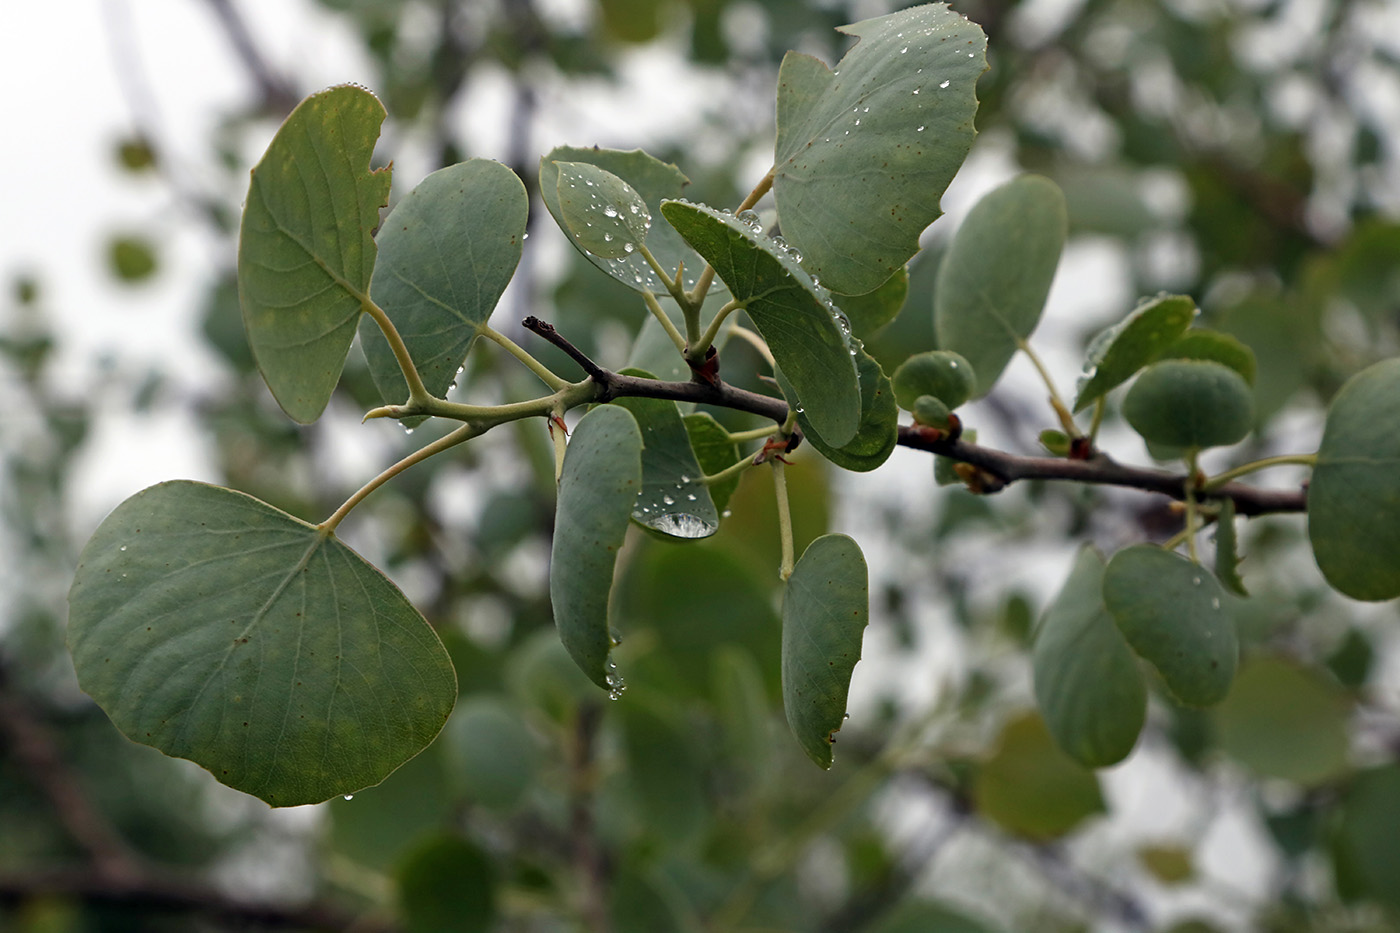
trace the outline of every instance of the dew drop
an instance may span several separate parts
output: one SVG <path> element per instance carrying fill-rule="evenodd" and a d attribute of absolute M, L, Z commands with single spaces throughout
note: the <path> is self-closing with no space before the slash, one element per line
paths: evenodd
<path fill-rule="evenodd" d="M 635 246 L 632 242 L 628 241 L 623 243 L 623 248 L 625 252 L 630 254 L 635 251 Z"/>
<path fill-rule="evenodd" d="M 618 212 L 615 207 L 609 205 L 604 208 L 604 215 L 610 218 L 615 218 L 618 216 Z"/>
<path fill-rule="evenodd" d="M 611 242 L 613 239 L 613 235 L 605 233 L 604 236 L 604 242 Z"/>
<path fill-rule="evenodd" d="M 128 548 L 127 549 L 127 545 L 121 545 L 119 550 L 125 552 Z"/>
<path fill-rule="evenodd" d="M 683 474 L 679 477 L 682 484 L 689 483 L 691 482 L 691 478 L 687 475 Z"/>
<path fill-rule="evenodd" d="M 752 210 L 745 210 L 736 215 L 736 219 L 752 227 L 757 228 L 761 224 L 758 214 Z"/>
<path fill-rule="evenodd" d="M 905 47 L 901 49 L 901 54 L 906 54 L 908 51 L 908 47 Z"/>
<path fill-rule="evenodd" d="M 940 89 L 947 89 L 950 85 L 950 79 L 946 79 L 939 84 Z"/>
<path fill-rule="evenodd" d="M 922 132 L 924 131 L 926 127 L 922 125 L 918 127 L 917 126 L 916 132 Z"/>
<path fill-rule="evenodd" d="M 687 495 L 687 501 L 697 501 L 697 496 L 692 493 Z"/>
<path fill-rule="evenodd" d="M 914 95 L 918 95 L 920 93 L 920 89 L 917 88 L 912 91 L 913 96 Z"/>
<path fill-rule="evenodd" d="M 347 795 L 343 795 L 343 799 L 347 801 L 348 801 L 352 800 L 354 795 L 352 794 L 345 794 Z"/>
<path fill-rule="evenodd" d="M 670 506 L 675 504 L 675 499 L 669 495 L 664 495 L 662 500 L 665 505 Z"/>
<path fill-rule="evenodd" d="M 1211 602 L 1212 604 L 1212 608 L 1217 610 L 1221 608 L 1221 603 L 1219 597 L 1213 597 Z"/>
<path fill-rule="evenodd" d="M 1192 580 L 1193 585 L 1199 586 L 1203 582 L 1199 576 L 1194 576 Z"/>

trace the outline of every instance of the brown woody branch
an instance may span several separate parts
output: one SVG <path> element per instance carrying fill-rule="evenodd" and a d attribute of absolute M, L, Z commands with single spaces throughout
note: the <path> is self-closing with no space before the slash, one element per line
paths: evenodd
<path fill-rule="evenodd" d="M 981 446 L 918 425 L 899 427 L 899 445 L 936 454 L 976 468 L 982 479 L 979 492 L 995 492 L 1018 480 L 1057 480 L 1132 488 L 1185 500 L 1188 474 L 1124 465 L 1101 453 L 1087 460 L 1024 456 Z M 737 388 L 717 379 L 713 384 L 699 381 L 672 382 L 621 375 L 604 369 L 557 332 L 553 326 L 533 317 L 525 319 L 524 326 L 562 350 L 578 363 L 598 387 L 597 402 L 606 402 L 619 397 L 646 397 L 698 403 L 756 414 L 782 425 L 790 412 L 785 400 Z M 1306 511 L 1306 489 L 1265 489 L 1233 481 L 1208 492 L 1197 492 L 1198 499 L 1233 499 L 1237 514 L 1249 516 Z"/>

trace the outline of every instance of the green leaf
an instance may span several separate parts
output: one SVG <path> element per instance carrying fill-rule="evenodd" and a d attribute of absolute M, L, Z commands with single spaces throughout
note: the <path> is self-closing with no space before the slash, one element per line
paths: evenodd
<path fill-rule="evenodd" d="M 561 641 L 579 668 L 597 685 L 616 694 L 623 684 L 609 655 L 615 642 L 608 625 L 608 603 L 615 565 L 642 482 L 642 437 L 634 417 L 624 408 L 604 404 L 581 418 L 567 447 L 560 479 L 550 569 L 550 596 Z"/>
<path fill-rule="evenodd" d="M 911 411 L 919 396 L 930 395 L 944 403 L 949 410 L 955 409 L 966 402 L 976 388 L 976 376 L 969 362 L 958 353 L 946 350 L 933 350 L 911 356 L 895 370 L 892 381 L 899 407 Z"/>
<path fill-rule="evenodd" d="M 687 415 L 682 418 L 695 457 L 703 473 L 709 475 L 714 475 L 738 462 L 740 455 L 738 447 L 730 438 L 730 433 L 706 411 Z M 739 478 L 735 477 L 707 488 L 716 509 L 723 512 L 738 485 Z"/>
<path fill-rule="evenodd" d="M 1149 365 L 1133 384 L 1123 401 L 1122 412 L 1129 424 L 1150 444 L 1173 448 L 1196 449 L 1233 444 L 1243 439 L 1253 427 L 1253 395 L 1243 378 L 1235 371 L 1215 362 L 1191 360 L 1167 360 Z"/>
<path fill-rule="evenodd" d="M 1044 723 L 1035 713 L 1028 713 L 1005 724 L 997 749 L 977 771 L 972 788 L 973 800 L 978 812 L 1013 833 L 1039 840 L 1055 839 L 1068 833 L 1085 819 L 1106 809 L 1096 775 L 1068 757 L 1056 747 Z"/>
<path fill-rule="evenodd" d="M 154 276 L 159 267 L 156 248 L 153 242 L 148 238 L 140 235 L 127 234 L 113 237 L 108 245 L 108 262 L 110 270 L 120 281 L 129 284 L 140 283 Z"/>
<path fill-rule="evenodd" d="M 1388 600 L 1400 595 L 1400 445 L 1400 358 L 1375 364 L 1350 379 L 1332 401 L 1308 492 L 1308 530 L 1315 558 L 1329 584 L 1343 594 L 1361 600 Z"/>
<path fill-rule="evenodd" d="M 806 266 L 838 293 L 860 295 L 876 290 L 919 250 L 919 233 L 941 215 L 940 198 L 966 157 L 975 134 L 976 82 L 985 69 L 986 38 L 978 27 L 942 4 L 928 4 L 840 28 L 860 40 L 831 71 L 823 62 L 802 53 L 788 52 L 779 71 L 773 190 L 784 234 L 806 257 Z"/>
<path fill-rule="evenodd" d="M 521 180 L 506 166 L 490 160 L 474 159 L 431 173 L 391 211 L 377 237 L 379 256 L 370 285 L 370 296 L 386 313 L 404 341 L 428 391 L 441 398 L 453 384 L 480 327 L 486 323 L 512 277 L 522 254 L 529 200 Z M 400 366 L 376 321 L 367 317 L 360 324 L 360 337 L 374 381 L 385 403 L 401 403 L 409 397 Z"/>
<path fill-rule="evenodd" d="M 1234 336 L 1213 330 L 1194 328 L 1187 331 L 1177 340 L 1159 354 L 1157 359 L 1190 359 L 1216 362 L 1237 372 L 1252 387 L 1256 380 L 1257 364 L 1253 351 Z"/>
<path fill-rule="evenodd" d="M 597 166 L 584 162 L 556 162 L 557 180 L 557 201 L 564 224 L 578 247 L 591 254 L 606 259 L 626 258 L 645 242 L 651 223 L 651 215 L 640 195 L 621 178 Z"/>
<path fill-rule="evenodd" d="M 822 768 L 831 768 L 834 735 L 843 725 L 851 675 L 860 655 L 863 633 L 869 617 L 867 567 L 857 543 L 845 535 L 833 534 L 818 538 L 804 551 L 788 581 L 782 608 L 782 683 L 784 707 L 790 729 L 807 755 Z"/>
<path fill-rule="evenodd" d="M 292 111 L 253 170 L 239 240 L 238 277 L 244 323 L 256 362 L 275 399 L 289 416 L 300 423 L 313 423 L 324 409 L 340 377 L 369 288 L 377 250 L 372 233 L 379 224 L 379 211 L 387 204 L 390 170 L 369 171 L 370 157 L 386 112 L 377 99 L 362 87 L 340 86 L 309 96 Z"/>
<path fill-rule="evenodd" d="M 1349 747 L 1348 730 L 1351 708 L 1338 685 L 1288 661 L 1272 658 L 1262 658 L 1242 667 L 1227 698 L 1214 711 L 1220 747 L 1259 776 L 1279 778 L 1310 786 L 1321 784 L 1341 773 L 1347 766 Z"/>
<path fill-rule="evenodd" d="M 106 518 L 84 549 L 70 595 L 69 643 L 80 683 L 128 738 L 206 767 L 220 781 L 279 807 L 315 803 L 377 783 L 430 742 L 446 720 L 456 698 L 455 675 L 437 635 L 392 583 L 333 536 L 240 492 L 179 480 L 154 486 L 128 499 Z"/>
<path fill-rule="evenodd" d="M 1063 196 L 1052 182 L 1039 176 L 1023 175 L 990 192 L 977 203 L 959 228 L 939 268 L 935 289 L 934 323 L 938 347 L 960 353 L 971 364 L 978 377 L 977 396 L 985 395 L 993 386 L 1020 345 L 1033 332 L 1040 319 L 1066 236 L 1067 223 Z"/>
<path fill-rule="evenodd" d="M 1093 548 L 1082 548 L 1069 577 L 1037 629 L 1032 654 L 1035 696 L 1046 724 L 1059 747 L 1078 762 L 1090 768 L 1106 767 L 1122 760 L 1131 752 L 1146 720 L 1147 690 L 1137 662 L 1102 599 L 1104 560 Z"/>
<path fill-rule="evenodd" d="M 1238 660 L 1238 640 L 1233 622 L 1222 605 L 1224 592 L 1209 571 L 1177 553 L 1151 545 L 1136 545 L 1117 552 L 1109 562 L 1104 575 L 1103 596 L 1105 604 L 1133 651 L 1156 667 L 1172 695 L 1185 706 L 1204 707 L 1220 702 L 1229 691 Z"/>
<path fill-rule="evenodd" d="M 458 786 L 472 801 L 492 809 L 509 810 L 517 806 L 532 785 L 542 759 L 541 749 L 527 723 L 514 706 L 495 696 L 482 696 L 464 700 L 458 704 L 443 730 L 442 738 L 444 763 Z"/>
<path fill-rule="evenodd" d="M 1078 412 L 1130 378 L 1178 340 L 1198 313 L 1195 303 L 1188 295 L 1160 295 L 1143 301 L 1122 321 L 1100 332 L 1090 343 L 1074 404 L 1074 411 Z"/>
<path fill-rule="evenodd" d="M 1359 773 L 1347 790 L 1341 805 L 1333 843 L 1333 859 L 1338 888 L 1344 897 L 1371 897 L 1394 910 L 1400 910 L 1400 838 L 1394 830 L 1400 823 L 1400 766 L 1389 764 Z"/>
<path fill-rule="evenodd" d="M 632 519 L 644 527 L 671 538 L 697 539 L 714 535 L 719 523 L 718 511 L 703 480 L 703 471 L 695 456 L 690 438 L 675 401 L 646 398 L 622 398 L 610 403 L 627 409 L 635 418 L 642 435 L 642 483 L 631 512 Z M 630 369 L 621 371 L 625 375 L 653 378 L 650 373 Z"/>
<path fill-rule="evenodd" d="M 1215 538 L 1216 546 L 1214 567 L 1216 575 L 1224 586 L 1237 595 L 1244 597 L 1249 595 L 1239 574 L 1238 566 L 1240 562 L 1236 532 L 1234 524 L 1235 512 L 1234 500 L 1227 497 L 1219 500 L 1219 511 Z"/>
<path fill-rule="evenodd" d="M 799 265 L 800 257 L 750 224 L 706 206 L 676 200 L 662 203 L 662 214 L 716 271 L 761 333 L 797 396 L 796 405 L 806 411 L 811 429 L 833 448 L 843 446 L 855 436 L 860 424 L 862 401 L 855 347 L 850 340 L 849 326 L 825 290 Z"/>
<path fill-rule="evenodd" d="M 829 444 L 812 428 L 809 415 L 803 407 L 797 406 L 797 419 L 807 441 L 831 462 L 847 470 L 866 472 L 876 469 L 886 461 L 897 445 L 898 435 L 898 409 L 891 381 L 858 340 L 854 342 L 861 392 L 861 421 L 855 436 L 845 444 L 838 447 Z M 779 366 L 774 374 L 786 397 L 796 399 L 797 395 Z"/>
<path fill-rule="evenodd" d="M 1196 874 L 1190 849 L 1174 845 L 1147 845 L 1139 848 L 1136 854 L 1144 869 L 1159 882 L 1165 885 L 1181 884 L 1191 880 Z"/>
<path fill-rule="evenodd" d="M 627 776 L 633 801 L 640 815 L 640 822 L 652 836 L 668 848 L 693 844 L 703 831 L 709 816 L 709 806 L 701 779 L 702 769 L 695 756 L 696 746 L 679 717 L 652 704 L 628 702 L 617 709 L 627 761 Z"/>
<path fill-rule="evenodd" d="M 1058 457 L 1066 457 L 1070 453 L 1072 442 L 1068 435 L 1061 431 L 1053 429 L 1045 429 L 1040 432 L 1038 436 L 1039 443 L 1051 454 Z"/>
<path fill-rule="evenodd" d="M 868 928 L 868 933 L 992 933 L 992 928 L 948 906 L 924 900 L 906 899 L 886 914 L 874 925 Z"/>
<path fill-rule="evenodd" d="M 584 163 L 598 167 L 616 176 L 632 188 L 645 204 L 650 216 L 655 217 L 662 200 L 679 197 L 690 181 L 675 165 L 663 162 L 639 149 L 627 151 L 593 148 L 565 147 L 556 148 L 542 158 L 540 165 L 540 197 L 563 231 L 569 232 L 559 200 L 559 163 Z M 673 275 L 678 262 L 684 261 L 683 285 L 690 290 L 704 265 L 673 229 L 656 223 L 647 233 L 646 242 L 653 255 L 668 273 Z M 597 256 L 584 249 L 570 235 L 569 239 L 593 264 L 633 290 L 665 294 L 667 289 L 638 251 L 617 259 Z"/>
<path fill-rule="evenodd" d="M 850 322 L 853 335 L 865 339 L 895 319 L 905 306 L 910 286 L 908 267 L 902 266 L 882 284 L 872 292 L 861 295 L 841 295 L 839 306 Z"/>
<path fill-rule="evenodd" d="M 496 918 L 495 870 L 490 856 L 460 836 L 439 835 L 425 842 L 410 853 L 395 869 L 399 904 L 407 933 L 484 933 L 495 928 Z"/>

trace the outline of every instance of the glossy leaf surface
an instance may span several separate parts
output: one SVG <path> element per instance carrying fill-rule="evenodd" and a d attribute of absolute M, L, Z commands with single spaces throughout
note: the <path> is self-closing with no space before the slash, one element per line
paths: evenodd
<path fill-rule="evenodd" d="M 1400 509 L 1400 359 L 1392 359 L 1371 366 L 1348 381 L 1332 401 L 1308 492 L 1308 530 L 1315 558 L 1327 581 L 1342 594 L 1361 600 L 1388 600 L 1400 595 Z"/>
<path fill-rule="evenodd" d="M 565 232 L 569 230 L 558 199 L 559 174 L 556 162 L 584 163 L 596 166 L 618 177 L 634 190 L 645 204 L 651 217 L 655 217 L 662 200 L 679 197 L 690 180 L 673 164 L 663 162 L 639 149 L 629 151 L 561 146 L 554 149 L 540 160 L 540 195 L 550 213 Z M 687 289 L 691 288 L 704 265 L 677 233 L 665 225 L 655 223 L 647 232 L 646 244 L 669 275 L 673 275 L 678 262 L 684 261 L 683 283 Z M 635 291 L 647 290 L 657 294 L 665 294 L 667 289 L 638 251 L 617 258 L 605 258 L 580 249 L 594 265 Z"/>
<path fill-rule="evenodd" d="M 257 364 L 275 399 L 288 415 L 302 424 L 317 420 L 339 380 L 369 288 L 377 252 L 372 234 L 379 224 L 379 211 L 388 201 L 390 170 L 369 171 L 370 158 L 386 111 L 376 98 L 362 88 L 341 85 L 308 97 L 292 111 L 253 170 L 239 237 L 238 278 L 244 325 Z"/>
<path fill-rule="evenodd" d="M 651 215 L 640 195 L 621 178 L 595 165 L 584 162 L 556 162 L 555 166 L 558 176 L 556 197 L 563 223 L 577 245 L 588 253 L 606 259 L 624 258 L 636 251 L 638 246 L 645 243 L 651 223 Z"/>
<path fill-rule="evenodd" d="M 1245 380 L 1235 371 L 1215 362 L 1190 360 L 1167 360 L 1150 365 L 1131 386 L 1123 401 L 1122 412 L 1129 424 L 1149 443 L 1164 447 L 1187 449 L 1231 445 L 1243 439 L 1254 425 L 1253 396 Z"/>
<path fill-rule="evenodd" d="M 669 537 L 684 539 L 696 539 L 710 536 L 718 529 L 718 512 L 708 489 L 703 482 L 703 471 L 697 460 L 687 431 L 675 402 L 666 399 L 624 398 L 611 403 L 629 410 L 636 420 L 642 436 L 642 484 L 632 509 L 631 518 L 644 527 Z M 652 378 L 650 374 L 639 370 L 622 370 L 624 375 Z"/>
<path fill-rule="evenodd" d="M 1012 833 L 1038 840 L 1049 840 L 1065 835 L 1087 818 L 1106 809 L 1097 776 L 1068 757 L 1056 747 L 1043 721 L 1032 712 L 1005 723 L 996 751 L 978 769 L 973 785 L 973 799 L 978 812 Z"/>
<path fill-rule="evenodd" d="M 859 295 L 875 291 L 918 251 L 919 233 L 941 215 L 940 198 L 972 146 L 976 108 L 975 83 L 985 68 L 986 38 L 978 27 L 943 4 L 927 4 L 841 28 L 859 40 L 833 70 L 812 56 L 790 51 L 779 67 L 774 192 L 784 236 L 806 256 L 806 266 L 838 293 Z"/>
<path fill-rule="evenodd" d="M 782 608 L 782 684 L 784 707 L 790 728 L 807 755 L 822 768 L 831 768 L 833 736 L 843 725 L 851 675 L 860 655 L 863 633 L 868 620 L 868 579 L 865 561 L 856 542 L 841 534 L 820 536 L 804 551 L 788 581 Z"/>
<path fill-rule="evenodd" d="M 1068 578 L 1037 629 L 1032 654 L 1035 695 L 1044 720 L 1059 747 L 1078 762 L 1093 769 L 1115 764 L 1131 753 L 1146 719 L 1147 690 L 1136 659 L 1102 601 L 1104 561 L 1095 550 L 1082 549 Z"/>
<path fill-rule="evenodd" d="M 1132 650 L 1155 666 L 1174 697 L 1186 706 L 1203 707 L 1215 704 L 1227 695 L 1237 666 L 1239 649 L 1234 623 L 1223 607 L 1224 592 L 1209 571 L 1177 553 L 1150 545 L 1136 545 L 1117 552 L 1109 562 L 1104 575 L 1103 596 L 1105 604 Z"/>
<path fill-rule="evenodd" d="M 615 564 L 642 481 L 642 437 L 634 417 L 624 408 L 604 404 L 587 413 L 578 423 L 566 449 L 560 481 L 550 567 L 550 595 L 560 639 L 577 665 L 590 680 L 607 691 L 617 691 L 621 682 L 609 655 L 614 642 L 609 628 L 608 605 Z"/>
<path fill-rule="evenodd" d="M 716 271 L 762 335 L 796 394 L 796 405 L 805 409 L 811 428 L 833 447 L 843 446 L 855 436 L 861 420 L 862 397 L 856 362 L 857 352 L 843 318 L 825 289 L 815 283 L 792 253 L 748 223 L 704 205 L 670 201 L 661 206 L 664 217 Z"/>
<path fill-rule="evenodd" d="M 839 448 L 828 444 L 812 429 L 809 416 L 805 409 L 799 407 L 797 419 L 807 441 L 831 462 L 842 468 L 858 472 L 866 472 L 876 469 L 886 461 L 897 445 L 898 433 L 898 409 L 892 384 L 878 364 L 864 349 L 860 342 L 855 341 L 856 357 L 861 390 L 861 420 L 855 436 Z M 775 370 L 775 377 L 786 395 L 792 390 L 780 368 Z M 793 389 L 791 397 L 798 397 Z"/>
<path fill-rule="evenodd" d="M 1172 344 L 1185 332 L 1199 311 L 1191 297 L 1182 295 L 1160 295 L 1141 302 L 1125 319 L 1101 332 L 1092 340 L 1087 351 L 1084 374 L 1080 380 L 1073 408 L 1076 413 L 1125 382 Z"/>
<path fill-rule="evenodd" d="M 1063 196 L 1053 182 L 1039 176 L 1023 175 L 993 190 L 978 202 L 960 226 L 940 266 L 935 288 L 934 321 L 938 347 L 962 354 L 978 375 L 977 396 L 987 394 L 1023 341 L 1033 332 L 1040 319 L 1067 233 L 1066 209 Z"/>
<path fill-rule="evenodd" d="M 377 236 L 379 256 L 370 287 L 371 298 L 385 311 L 404 341 L 428 391 L 440 397 L 448 393 L 482 324 L 486 323 L 512 277 L 521 256 L 529 202 L 522 181 L 502 163 L 475 158 L 432 173 L 394 207 Z M 374 381 L 385 404 L 398 404 L 408 399 L 408 388 L 399 365 L 381 330 L 368 316 L 360 324 L 361 340 Z"/>
<path fill-rule="evenodd" d="M 242 493 L 199 483 L 175 480 L 152 487 L 126 500 L 105 520 L 85 547 L 70 595 L 69 643 L 81 685 L 130 739 L 204 766 L 220 781 L 279 807 L 315 803 L 377 783 L 434 739 L 457 697 L 454 670 L 437 635 L 391 582 L 333 536 Z"/>

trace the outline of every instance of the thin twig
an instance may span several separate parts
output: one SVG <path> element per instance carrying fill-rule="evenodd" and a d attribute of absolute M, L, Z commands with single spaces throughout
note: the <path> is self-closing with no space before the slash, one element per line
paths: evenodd
<path fill-rule="evenodd" d="M 536 334 L 561 350 L 578 364 L 588 376 L 596 380 L 607 375 L 606 371 L 559 333 L 553 325 L 533 316 L 528 316 L 522 323 L 526 329 Z"/>

